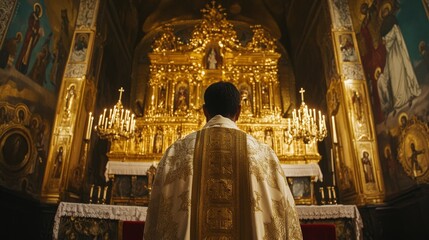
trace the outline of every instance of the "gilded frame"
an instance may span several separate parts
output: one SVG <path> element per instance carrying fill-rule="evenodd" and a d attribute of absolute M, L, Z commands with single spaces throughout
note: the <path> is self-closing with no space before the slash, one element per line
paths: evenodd
<path fill-rule="evenodd" d="M 398 151 L 399 160 L 401 164 L 407 175 L 414 179 L 418 183 L 429 183 L 429 127 L 424 123 L 418 120 L 414 116 L 414 118 L 408 121 L 407 125 L 403 128 L 401 132 L 399 144 Z"/>
<path fill-rule="evenodd" d="M 342 73 L 342 64 L 352 64 L 360 62 L 360 57 L 358 49 L 356 37 L 354 32 L 348 31 L 334 31 L 333 34 L 335 54 L 337 61 L 337 65 L 338 71 Z"/>

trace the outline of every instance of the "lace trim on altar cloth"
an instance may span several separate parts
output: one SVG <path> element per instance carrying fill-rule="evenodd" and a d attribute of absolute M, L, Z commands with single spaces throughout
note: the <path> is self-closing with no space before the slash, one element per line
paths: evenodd
<path fill-rule="evenodd" d="M 114 205 L 90 204 L 69 203 L 65 202 L 61 202 L 58 207 L 55 217 L 54 225 L 53 227 L 54 239 L 58 239 L 58 234 L 61 217 L 66 216 L 92 218 L 107 219 L 127 221 L 145 221 L 147 212 L 147 207 L 130 206 Z"/>
<path fill-rule="evenodd" d="M 301 206 L 297 205 L 296 208 L 300 219 L 308 219 L 312 220 L 317 219 L 328 219 L 345 218 L 349 218 L 353 219 L 357 240 L 362 238 L 361 232 L 363 227 L 363 222 L 361 218 L 360 214 L 356 205 L 335 205 Z"/>

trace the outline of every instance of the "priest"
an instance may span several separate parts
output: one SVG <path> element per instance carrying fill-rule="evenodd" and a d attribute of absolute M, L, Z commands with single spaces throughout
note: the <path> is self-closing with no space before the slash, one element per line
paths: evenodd
<path fill-rule="evenodd" d="M 241 111 L 240 99 L 240 93 L 232 83 L 222 81 L 211 84 L 205 91 L 203 108 L 207 123 L 202 129 L 176 141 L 167 149 L 158 166 L 150 198 L 143 239 L 302 239 L 302 234 L 293 199 L 284 174 L 278 159 L 274 152 L 268 145 L 259 142 L 250 135 L 240 130 L 235 123 L 238 119 Z"/>

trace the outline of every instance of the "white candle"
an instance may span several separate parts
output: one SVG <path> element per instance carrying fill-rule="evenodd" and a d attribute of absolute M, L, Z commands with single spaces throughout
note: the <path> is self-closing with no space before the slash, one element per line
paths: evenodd
<path fill-rule="evenodd" d="M 87 131 L 86 130 L 86 135 L 85 139 L 89 139 L 91 134 L 93 119 L 92 112 L 90 112 L 88 120 Z"/>
<path fill-rule="evenodd" d="M 331 117 L 332 125 L 332 130 L 333 134 L 332 139 L 333 139 L 333 143 L 337 143 L 338 142 L 337 138 L 336 125 L 335 120 L 335 116 L 333 116 Z"/>
<path fill-rule="evenodd" d="M 331 150 L 331 168 L 333 174 L 335 170 L 334 165 L 334 160 L 333 149 L 331 148 L 330 152 Z"/>
<path fill-rule="evenodd" d="M 90 191 L 90 197 L 89 195 L 90 199 L 92 199 L 94 187 L 94 183 L 93 185 L 92 183 Z"/>

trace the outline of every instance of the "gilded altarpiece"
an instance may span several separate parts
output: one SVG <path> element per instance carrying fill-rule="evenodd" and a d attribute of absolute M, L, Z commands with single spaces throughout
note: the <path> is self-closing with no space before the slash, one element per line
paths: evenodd
<path fill-rule="evenodd" d="M 331 82 L 327 97 L 333 124 L 332 134 L 339 136 L 333 142 L 334 155 L 336 172 L 341 198 L 345 203 L 354 203 L 360 205 L 378 203 L 383 201 L 385 192 L 377 148 L 377 143 L 374 134 L 374 123 L 365 79 L 357 45 L 355 34 L 352 28 L 349 9 L 347 1 L 328 1 L 333 28 L 332 33 L 332 40 L 335 56 L 338 76 Z"/>
<path fill-rule="evenodd" d="M 89 68 L 93 48 L 95 32 L 95 22 L 98 10 L 99 1 L 95 0 L 81 0 L 79 7 L 79 11 L 70 51 L 64 73 L 59 95 L 56 112 L 47 165 L 42 187 L 42 199 L 46 202 L 57 202 L 61 200 L 73 199 L 77 200 L 80 199 L 79 193 L 81 190 L 85 172 L 86 160 L 81 158 L 81 151 L 85 155 L 88 149 L 84 137 L 84 132 L 87 115 L 94 103 L 89 104 L 84 102 L 89 98 L 86 95 L 94 91 L 94 83 L 85 77 Z"/>
<path fill-rule="evenodd" d="M 176 140 L 188 134 L 201 128 L 206 122 L 202 109 L 204 91 L 211 83 L 222 80 L 234 83 L 237 87 L 241 94 L 242 113 L 237 123 L 239 128 L 249 133 L 259 140 L 271 146 L 283 163 L 317 163 L 320 159 L 316 141 L 305 144 L 301 141 L 294 141 L 287 131 L 287 119 L 282 116 L 288 114 L 282 103 L 282 97 L 290 100 L 291 96 L 282 96 L 278 76 L 278 61 L 281 55 L 276 51 L 276 40 L 265 29 L 258 25 L 250 27 L 253 33 L 252 39 L 245 45 L 240 44 L 233 24 L 227 20 L 222 8 L 214 5 L 203 8 L 203 19 L 195 27 L 190 38 L 186 43 L 181 41 L 174 33 L 174 25 L 164 25 L 152 45 L 153 51 L 148 54 L 150 61 L 150 69 L 148 85 L 146 91 L 143 117 L 136 117 L 137 130 L 134 137 L 127 139 L 111 139 L 111 146 L 108 156 L 110 161 L 132 161 L 152 163 L 156 164 L 161 158 L 164 151 Z M 120 201 L 113 198 L 113 203 Z"/>

